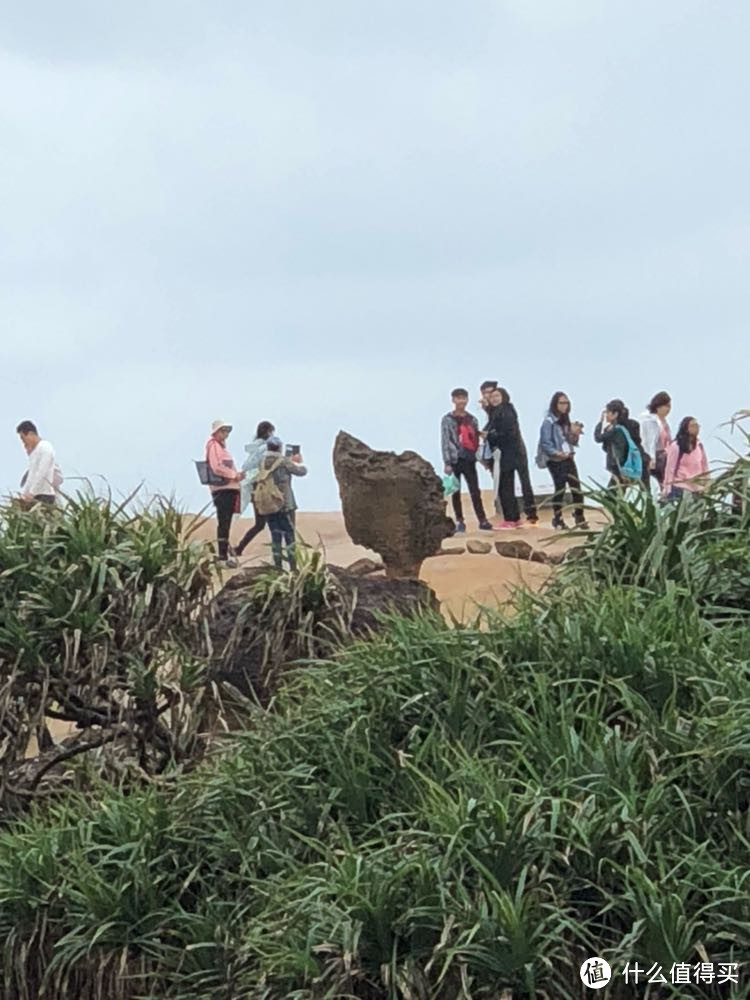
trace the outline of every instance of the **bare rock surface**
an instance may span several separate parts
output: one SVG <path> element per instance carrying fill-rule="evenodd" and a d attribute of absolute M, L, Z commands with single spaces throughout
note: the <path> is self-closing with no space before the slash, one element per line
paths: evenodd
<path fill-rule="evenodd" d="M 532 558 L 533 548 L 528 542 L 521 540 L 511 540 L 503 541 L 499 540 L 495 542 L 495 549 L 500 555 L 509 558 L 528 560 Z"/>
<path fill-rule="evenodd" d="M 466 548 L 469 553 L 476 554 L 487 554 L 491 552 L 492 546 L 490 542 L 477 539 L 471 539 L 467 541 Z"/>
<path fill-rule="evenodd" d="M 346 567 L 346 571 L 353 576 L 361 577 L 380 572 L 384 570 L 384 564 L 380 561 L 372 559 L 368 557 L 364 557 L 357 560 Z"/>
<path fill-rule="evenodd" d="M 429 462 L 411 450 L 398 455 L 394 452 L 376 451 L 346 432 L 340 431 L 334 444 L 333 463 L 339 489 L 345 526 L 352 541 L 380 554 L 386 567 L 386 575 L 391 578 L 418 578 L 423 559 L 439 554 L 442 541 L 453 533 L 453 523 L 446 515 L 441 482 Z"/>
<path fill-rule="evenodd" d="M 555 562 L 555 557 L 543 551 L 534 549 L 528 542 L 521 540 L 511 540 L 509 541 L 495 541 L 495 547 L 497 552 L 503 557 L 546 564 Z"/>
<path fill-rule="evenodd" d="M 265 566 L 255 566 L 233 575 L 213 600 L 211 607 L 210 635 L 213 652 L 212 674 L 217 681 L 228 683 L 244 694 L 254 693 L 263 705 L 271 697 L 286 666 L 294 660 L 324 658 L 349 642 L 376 632 L 380 627 L 379 616 L 384 613 L 414 614 L 426 610 L 439 611 L 439 603 L 433 590 L 425 583 L 411 579 L 390 579 L 376 575 L 355 576 L 343 568 L 330 566 L 303 581 Z"/>

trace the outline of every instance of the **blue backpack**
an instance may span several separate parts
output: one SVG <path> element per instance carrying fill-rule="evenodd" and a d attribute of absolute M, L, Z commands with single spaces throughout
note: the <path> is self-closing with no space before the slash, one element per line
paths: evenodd
<path fill-rule="evenodd" d="M 627 428 L 621 424 L 616 425 L 622 432 L 626 439 L 628 451 L 625 458 L 620 467 L 620 472 L 625 478 L 637 481 L 641 479 L 643 470 L 642 456 Z"/>

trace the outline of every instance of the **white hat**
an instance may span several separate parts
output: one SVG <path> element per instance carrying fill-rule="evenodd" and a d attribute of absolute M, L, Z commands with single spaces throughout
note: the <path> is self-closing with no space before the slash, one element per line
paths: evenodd
<path fill-rule="evenodd" d="M 211 433 L 214 434 L 219 430 L 225 428 L 231 431 L 233 426 L 227 422 L 223 420 L 217 419 L 212 422 L 211 429 Z"/>

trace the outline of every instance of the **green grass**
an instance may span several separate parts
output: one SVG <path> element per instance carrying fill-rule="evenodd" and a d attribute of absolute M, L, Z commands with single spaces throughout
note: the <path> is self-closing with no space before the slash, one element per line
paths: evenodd
<path fill-rule="evenodd" d="M 542 595 L 518 594 L 513 616 L 492 615 L 456 628 L 433 616 L 390 620 L 382 635 L 288 671 L 267 712 L 255 714 L 252 728 L 228 736 L 195 771 L 126 790 L 104 784 L 50 800 L 0 833 L 0 934 L 6 1000 L 170 998 L 174 1000 L 318 1000 L 347 997 L 399 1000 L 496 1000 L 506 988 L 514 998 L 580 998 L 579 964 L 596 953 L 621 971 L 625 963 L 726 962 L 750 962 L 750 635 L 742 560 L 750 554 L 747 505 L 732 514 L 717 492 L 699 508 L 635 512 L 611 502 L 612 527 L 591 543 L 598 556 L 570 565 Z M 724 987 L 662 987 L 663 997 L 730 995 Z M 727 547 L 728 573 L 705 572 L 706 550 L 715 561 L 717 540 Z M 620 980 L 606 995 L 629 998 L 638 991 Z M 747 970 L 733 997 L 748 996 Z"/>
<path fill-rule="evenodd" d="M 206 682 L 201 621 L 214 584 L 211 556 L 204 545 L 188 543 L 183 516 L 174 505 L 161 499 L 143 507 L 82 496 L 68 499 L 63 510 L 37 509 L 28 513 L 11 505 L 0 509 L 0 804 L 6 791 L 17 787 L 19 768 L 30 737 L 46 716 L 74 723 L 83 730 L 94 726 L 99 734 L 118 731 L 117 744 L 129 743 L 141 766 L 152 771 L 191 754 L 195 746 L 195 715 Z"/>

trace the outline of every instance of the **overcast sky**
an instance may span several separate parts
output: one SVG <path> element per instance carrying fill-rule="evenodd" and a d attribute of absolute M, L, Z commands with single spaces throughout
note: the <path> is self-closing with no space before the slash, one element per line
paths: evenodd
<path fill-rule="evenodd" d="M 439 466 L 439 423 L 453 387 L 497 377 L 512 392 L 531 454 L 551 392 L 564 388 L 587 431 L 579 461 L 585 473 L 603 478 L 603 454 L 589 434 L 605 400 L 620 395 L 637 415 L 655 390 L 674 394 L 674 424 L 686 413 L 699 417 L 710 459 L 722 455 L 718 425 L 750 400 L 748 377 L 750 106 L 750 7 L 745 0 L 466 0 L 212 0 L 133 0 L 126 4 L 48 1 L 4 6 L 0 30 L 0 489 L 15 489 L 26 463 L 14 426 L 29 417 L 53 443 L 66 476 L 103 476 L 118 493 L 144 480 L 152 490 L 173 491 L 193 510 L 206 501 L 192 465 L 216 416 L 235 424 L 230 446 L 239 458 L 259 419 L 272 419 L 286 441 L 302 444 L 311 474 L 297 489 L 301 507 L 330 510 L 339 502 L 329 454 L 340 427 L 383 449 L 415 449 Z"/>

